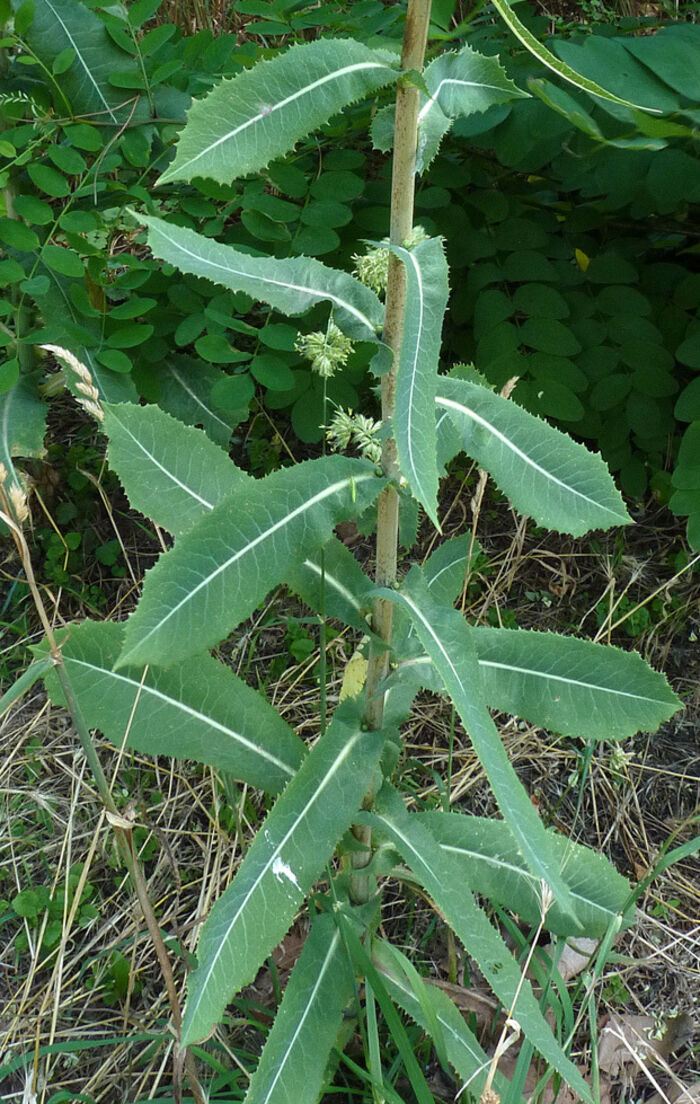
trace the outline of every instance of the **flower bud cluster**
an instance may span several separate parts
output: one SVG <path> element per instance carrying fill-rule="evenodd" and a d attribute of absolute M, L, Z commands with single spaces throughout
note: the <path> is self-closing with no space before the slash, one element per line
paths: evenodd
<path fill-rule="evenodd" d="M 382 446 L 377 436 L 382 424 L 367 416 L 353 413 L 339 408 L 336 412 L 326 434 L 327 439 L 333 448 L 340 451 L 344 450 L 352 444 L 365 458 L 376 464 L 381 461 Z"/>
<path fill-rule="evenodd" d="M 322 378 L 331 378 L 338 368 L 346 364 L 349 356 L 353 350 L 353 343 L 331 320 L 325 333 L 319 331 L 299 336 L 295 343 L 295 350 L 310 361 L 312 369 Z"/>

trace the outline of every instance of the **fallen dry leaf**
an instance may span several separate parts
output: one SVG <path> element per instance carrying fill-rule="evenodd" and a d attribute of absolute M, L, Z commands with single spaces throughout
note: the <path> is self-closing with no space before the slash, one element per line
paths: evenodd
<path fill-rule="evenodd" d="M 620 1014 L 610 1016 L 601 1031 L 598 1043 L 598 1057 L 600 1068 L 614 1077 L 618 1076 L 625 1066 L 632 1064 L 638 1067 L 658 1059 L 666 1060 L 692 1033 L 692 1020 L 684 1014 L 668 1019 L 660 1034 L 657 1021 L 652 1016 L 644 1015 Z"/>
<path fill-rule="evenodd" d="M 665 1097 L 658 1092 L 655 1093 L 648 1099 L 647 1104 L 667 1104 L 667 1100 L 674 1104 L 700 1104 L 700 1082 L 696 1082 L 693 1086 L 684 1086 L 679 1083 L 670 1085 L 665 1091 Z"/>

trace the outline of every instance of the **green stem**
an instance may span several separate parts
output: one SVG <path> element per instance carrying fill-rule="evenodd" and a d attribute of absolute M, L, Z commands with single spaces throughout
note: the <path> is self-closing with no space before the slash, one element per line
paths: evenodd
<path fill-rule="evenodd" d="M 416 155 L 420 90 L 407 83 L 399 82 L 396 103 L 390 226 L 391 244 L 401 245 L 409 238 L 413 228 Z M 395 440 L 389 437 L 383 445 L 382 470 L 391 481 L 380 496 L 378 504 L 375 581 L 378 587 L 393 587 L 396 581 L 398 539 L 399 499 L 396 483 L 400 475 Z M 392 254 L 390 258 L 383 338 L 395 353 L 392 368 L 382 379 L 382 419 L 390 423 L 394 413 L 396 377 L 406 303 L 406 283 L 403 264 Z M 409 0 L 404 33 L 401 64 L 404 71 L 420 71 L 423 67 L 428 34 L 431 0 Z M 389 648 L 373 647 L 370 652 L 367 679 L 365 721 L 372 730 L 382 728 L 385 695 L 378 688 L 388 672 Z M 373 630 L 388 645 L 392 642 L 393 604 L 385 599 L 377 599 L 373 609 Z M 351 853 L 353 866 L 360 870 L 369 863 L 371 856 L 371 828 L 358 825 L 352 831 L 365 850 Z M 370 892 L 369 877 L 358 874 L 351 878 L 351 895 L 358 904 L 367 900 Z M 366 806 L 371 804 L 374 795 L 370 791 L 365 800 Z"/>

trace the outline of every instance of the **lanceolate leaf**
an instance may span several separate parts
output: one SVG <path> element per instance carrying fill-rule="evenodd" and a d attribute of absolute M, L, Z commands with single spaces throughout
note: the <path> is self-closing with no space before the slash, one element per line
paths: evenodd
<path fill-rule="evenodd" d="M 112 668 L 123 644 L 124 626 L 114 622 L 74 624 L 63 638 L 63 661 L 87 725 L 98 729 L 118 747 L 125 745 L 151 755 L 163 755 L 205 763 L 231 773 L 234 777 L 269 792 L 278 793 L 293 776 L 306 754 L 304 744 L 272 706 L 224 665 L 208 655 L 191 656 L 187 662 L 167 669 L 150 667 L 144 676 L 144 669 L 126 667 L 116 673 Z M 64 704 L 63 694 L 55 671 L 45 677 L 46 688 L 54 702 Z"/>
<path fill-rule="evenodd" d="M 385 783 L 378 797 L 374 819 L 387 830 L 395 845 L 445 918 L 478 964 L 499 1000 L 509 1011 L 519 993 L 512 1016 L 518 1021 L 525 1036 L 543 1056 L 589 1104 L 592 1098 L 586 1082 L 556 1041 L 539 1007 L 528 981 L 522 979 L 520 969 L 500 936 L 477 905 L 462 879 L 456 879 L 437 842 L 425 825 L 406 811 L 399 793 Z"/>
<path fill-rule="evenodd" d="M 426 67 L 424 77 L 430 96 L 422 98 L 419 114 L 419 130 L 418 149 L 419 171 L 425 170 L 434 158 L 442 138 L 449 128 L 453 118 L 484 111 L 493 105 L 529 95 L 511 82 L 497 58 L 483 56 L 467 45 L 458 52 L 444 52 Z"/>
<path fill-rule="evenodd" d="M 664 675 L 652 669 L 637 653 L 551 633 L 529 632 L 481 626 L 470 630 L 471 641 L 477 652 L 483 697 L 489 706 L 511 713 L 556 732 L 592 739 L 624 739 L 641 730 L 653 732 L 683 705 L 670 688 Z"/>
<path fill-rule="evenodd" d="M 447 995 L 437 987 L 424 983 L 426 1000 L 432 1004 L 433 1012 L 443 1036 L 449 1062 L 463 1081 L 468 1083 L 476 1099 L 482 1091 L 490 1064 L 490 1059 L 466 1024 L 462 1015 Z M 390 995 L 411 1018 L 430 1034 L 431 1030 L 422 1004 L 406 979 L 396 965 L 397 949 L 381 940 L 374 940 L 372 948 L 374 961 L 380 972 Z M 506 1082 L 497 1074 L 495 1085 L 497 1089 L 506 1090 Z"/>
<path fill-rule="evenodd" d="M 515 912 L 530 924 L 537 925 L 541 918 L 541 881 L 527 869 L 512 834 L 505 823 L 497 820 L 436 811 L 416 814 L 439 843 L 454 884 L 465 883 L 472 891 L 483 895 Z M 630 885 L 602 855 L 549 831 L 548 838 L 569 881 L 581 930 L 588 937 L 602 937 L 611 928 L 620 928 L 624 910 L 630 898 Z M 570 918 L 561 910 L 555 898 L 546 915 L 545 926 L 550 931 L 567 936 L 574 934 Z M 627 916 L 625 926 L 632 922 L 633 917 Z"/>
<path fill-rule="evenodd" d="M 452 608 L 437 606 L 422 577 L 418 567 L 411 569 L 401 592 L 380 591 L 381 595 L 406 603 L 417 634 L 445 685 L 471 739 L 505 819 L 515 836 L 529 868 L 548 884 L 562 906 L 570 915 L 575 915 L 570 892 L 561 874 L 558 856 L 550 844 L 547 834 L 526 792 L 509 761 L 498 732 L 481 697 L 477 659 L 467 623 L 461 614 Z"/>
<path fill-rule="evenodd" d="M 136 215 L 148 228 L 148 243 L 155 256 L 174 265 L 182 271 L 204 278 L 235 291 L 242 291 L 288 315 L 301 315 L 315 304 L 324 301 L 330 302 L 334 309 L 334 320 L 348 335 L 359 340 L 376 341 L 383 317 L 383 307 L 376 294 L 347 273 L 324 266 L 320 261 L 305 257 L 288 258 L 256 257 L 212 240 L 188 228 L 180 227 L 160 219 Z"/>
<path fill-rule="evenodd" d="M 259 830 L 231 885 L 217 901 L 202 931 L 198 949 L 199 966 L 190 979 L 182 1042 L 186 1045 L 206 1035 L 213 1024 L 220 1019 L 226 1003 L 243 986 L 252 981 L 260 964 L 284 935 L 344 831 L 349 827 L 373 776 L 385 738 L 381 731 L 363 732 L 359 708 L 350 701 L 339 707 L 326 734 L 320 739 Z"/>
<path fill-rule="evenodd" d="M 22 485 L 13 463 L 14 457 L 38 457 L 44 453 L 44 438 L 46 431 L 46 405 L 37 398 L 35 382 L 28 377 L 20 377 L 13 387 L 0 395 L 0 461 L 7 471 L 8 485 Z"/>
<path fill-rule="evenodd" d="M 461 434 L 464 450 L 490 473 L 516 509 L 549 528 L 579 536 L 593 528 L 606 528 L 631 522 L 622 499 L 602 459 L 568 437 L 510 401 L 471 381 L 439 377 L 436 403 L 439 410 L 447 410 Z"/>
<path fill-rule="evenodd" d="M 517 716 L 554 732 L 587 739 L 625 739 L 640 731 L 654 731 L 674 714 L 681 705 L 662 674 L 649 667 L 637 653 L 554 634 L 479 626 L 468 628 L 471 642 L 477 653 L 481 696 L 489 707 Z M 414 656 L 399 662 L 396 672 L 400 681 L 440 693 L 445 689 L 429 656 Z"/>
<path fill-rule="evenodd" d="M 350 550 L 336 538 L 332 538 L 321 550 L 312 550 L 304 560 L 292 565 L 285 577 L 287 584 L 313 610 L 320 612 L 325 608 L 326 615 L 340 620 L 364 632 L 368 631 L 367 613 L 371 610 L 371 602 L 367 596 L 373 585 L 372 581 L 364 572 Z"/>
<path fill-rule="evenodd" d="M 386 51 L 373 50 L 351 39 L 325 39 L 296 46 L 276 57 L 221 83 L 203 99 L 194 103 L 188 115 L 187 124 L 180 137 L 174 161 L 160 178 L 159 183 L 180 179 L 190 180 L 194 177 L 210 177 L 223 184 L 262 168 L 271 160 L 285 154 L 300 140 L 346 106 L 396 79 L 395 57 Z"/>
<path fill-rule="evenodd" d="M 545 66 L 573 85 L 591 94 L 608 101 L 630 107 L 638 107 L 644 110 L 643 106 L 620 98 L 606 90 L 595 82 L 584 77 L 554 55 L 523 25 L 514 12 L 509 0 L 493 0 L 494 6 L 508 27 L 529 51 Z"/>
<path fill-rule="evenodd" d="M 75 54 L 72 64 L 60 75 L 59 82 L 75 116 L 85 117 L 94 116 L 101 123 L 120 125 L 135 118 L 142 118 L 148 115 L 148 103 L 133 105 L 133 94 L 126 94 L 110 85 L 109 78 L 113 72 L 131 67 L 134 62 L 114 45 L 99 17 L 77 0 L 33 0 L 35 8 L 34 17 L 26 33 L 27 41 L 40 59 L 50 68 L 53 61 L 63 50 L 72 49 Z M 13 8 L 19 9 L 22 0 L 13 0 Z"/>
<path fill-rule="evenodd" d="M 354 976 L 339 930 L 331 915 L 321 915 L 315 919 L 299 959 L 295 965 L 256 1070 L 250 1083 L 244 1104 L 316 1104 L 321 1092 L 326 1065 L 342 1021 L 343 1010 L 354 995 Z"/>
<path fill-rule="evenodd" d="M 104 405 L 104 429 L 109 438 L 108 459 L 112 470 L 116 472 L 133 507 L 155 521 L 174 536 L 182 535 L 202 516 L 234 491 L 249 481 L 249 477 L 230 460 L 227 454 L 198 429 L 184 425 L 154 405 L 143 407 L 132 404 Z"/>
<path fill-rule="evenodd" d="M 285 578 L 290 566 L 316 549 L 341 519 L 359 514 L 371 503 L 384 485 L 368 462 L 335 456 L 306 462 L 247 483 L 200 519 L 146 576 L 141 601 L 127 624 L 125 648 L 118 665 L 152 663 L 166 665 L 213 646 L 248 616 L 276 583 Z"/>
<path fill-rule="evenodd" d="M 443 322 L 449 291 L 442 239 L 430 238 L 409 249 L 391 246 L 392 250 L 403 263 L 406 275 L 407 300 L 397 374 L 394 425 L 400 467 L 414 495 L 421 503 L 437 527 L 437 491 L 438 481 L 434 407 Z"/>

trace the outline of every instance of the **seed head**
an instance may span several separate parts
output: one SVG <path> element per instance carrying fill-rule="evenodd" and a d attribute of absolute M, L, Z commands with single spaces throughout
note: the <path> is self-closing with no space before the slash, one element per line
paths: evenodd
<path fill-rule="evenodd" d="M 75 398 L 83 408 L 100 422 L 104 420 L 104 414 L 99 401 L 99 393 L 93 382 L 90 371 L 73 353 L 59 346 L 47 344 L 40 347 L 51 353 L 78 377 L 75 387 L 82 397 Z"/>

